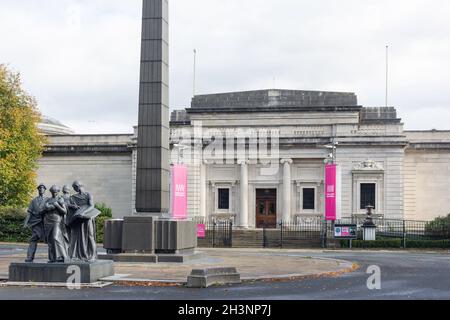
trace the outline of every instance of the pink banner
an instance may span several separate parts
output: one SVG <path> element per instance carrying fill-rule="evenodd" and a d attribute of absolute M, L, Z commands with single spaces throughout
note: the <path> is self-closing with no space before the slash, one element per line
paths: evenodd
<path fill-rule="evenodd" d="M 187 167 L 184 165 L 175 165 L 172 167 L 171 192 L 171 197 L 172 219 L 188 219 L 187 208 Z"/>
<path fill-rule="evenodd" d="M 197 237 L 203 239 L 206 237 L 206 228 L 205 224 L 198 224 L 197 227 Z"/>
<path fill-rule="evenodd" d="M 337 189 L 336 179 L 337 175 L 337 166 L 333 164 L 333 165 L 327 164 L 325 170 L 325 216 L 327 221 L 335 221 L 337 216 L 337 199 L 336 195 Z"/>

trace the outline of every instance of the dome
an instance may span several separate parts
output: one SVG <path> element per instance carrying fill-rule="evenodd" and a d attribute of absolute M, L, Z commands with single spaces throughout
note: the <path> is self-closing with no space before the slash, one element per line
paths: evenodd
<path fill-rule="evenodd" d="M 69 135 L 74 134 L 74 131 L 57 120 L 46 116 L 42 116 L 41 118 L 41 122 L 39 123 L 38 128 L 46 135 Z"/>

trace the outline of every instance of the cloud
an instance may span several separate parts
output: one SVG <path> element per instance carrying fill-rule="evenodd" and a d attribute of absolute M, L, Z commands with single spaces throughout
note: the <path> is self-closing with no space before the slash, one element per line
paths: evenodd
<path fill-rule="evenodd" d="M 197 93 L 209 93 L 270 88 L 333 90 L 351 91 L 357 93 L 361 104 L 368 106 L 384 105 L 385 69 L 385 45 L 390 44 L 390 104 L 396 106 L 408 129 L 449 128 L 441 116 L 450 105 L 450 24 L 450 2 L 443 0 L 388 1 L 324 0 L 313 1 L 301 0 L 171 0 L 170 5 L 170 66 L 171 108 L 189 107 L 193 86 L 193 48 L 198 49 Z M 37 97 L 42 111 L 83 133 L 107 133 L 130 132 L 137 121 L 141 0 L 25 0 L 19 1 L 1 0 L 0 25 L 0 61 L 7 62 L 15 69 L 21 71 L 26 88 Z M 423 121 L 416 121 L 419 114 Z"/>

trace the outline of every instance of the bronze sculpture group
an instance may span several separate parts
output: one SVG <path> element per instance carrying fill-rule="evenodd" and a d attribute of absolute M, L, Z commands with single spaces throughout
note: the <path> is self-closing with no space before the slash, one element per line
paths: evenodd
<path fill-rule="evenodd" d="M 76 180 L 72 185 L 74 192 L 71 196 L 69 186 L 63 186 L 63 195 L 60 195 L 60 188 L 54 185 L 50 189 L 51 197 L 45 197 L 45 193 L 47 189 L 43 183 L 38 186 L 39 196 L 33 199 L 28 209 L 28 215 L 24 225 L 30 227 L 32 231 L 26 262 L 32 263 L 34 260 L 38 242 L 44 240 L 48 246 L 48 257 L 50 263 L 61 263 L 73 261 L 86 262 L 95 261 L 97 257 L 95 218 L 101 213 L 95 208 L 93 198 L 89 193 L 84 191 L 83 184 Z"/>

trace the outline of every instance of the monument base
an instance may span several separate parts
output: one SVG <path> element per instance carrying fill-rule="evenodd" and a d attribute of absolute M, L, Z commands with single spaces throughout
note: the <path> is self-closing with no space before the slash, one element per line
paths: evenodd
<path fill-rule="evenodd" d="M 96 282 L 100 279 L 114 275 L 114 265 L 113 261 L 101 260 L 91 262 L 54 263 L 12 263 L 9 267 L 9 282 L 19 282 L 54 283 L 67 283 L 70 277 L 75 277 L 76 267 L 78 267 L 80 271 L 80 284 L 87 284 Z"/>
<path fill-rule="evenodd" d="M 171 254 L 158 254 L 158 262 L 161 263 L 183 263 L 188 262 L 194 260 L 202 259 L 206 257 L 206 254 L 202 252 L 191 252 L 193 253 Z"/>
<path fill-rule="evenodd" d="M 110 220 L 105 223 L 105 239 L 109 240 L 105 242 L 104 247 L 107 251 L 107 255 L 100 255 L 98 259 L 111 260 L 118 262 L 152 263 L 165 262 L 182 263 L 196 259 L 204 258 L 203 254 L 195 251 L 197 244 L 197 234 L 196 225 L 193 221 L 185 220 L 176 220 L 165 218 L 157 217 L 148 214 L 126 217 L 122 220 Z"/>
<path fill-rule="evenodd" d="M 134 254 L 135 253 L 141 253 L 150 254 L 154 253 L 155 246 L 154 241 L 155 234 L 154 233 L 154 222 L 156 218 L 153 216 L 145 215 L 128 216 L 124 218 L 122 233 L 120 235 L 122 240 L 121 247 L 121 252 Z M 104 249 L 110 249 L 106 245 Z M 105 235 L 107 234 L 105 229 Z M 119 233 L 117 233 L 118 237 Z"/>
<path fill-rule="evenodd" d="M 123 253 L 113 254 L 110 253 L 106 254 L 99 254 L 98 257 L 101 260 L 111 260 L 115 262 L 122 263 L 120 262 L 129 263 L 157 263 L 158 261 L 157 256 L 154 254 L 136 253 Z"/>
<path fill-rule="evenodd" d="M 172 254 L 138 254 L 140 253 L 133 254 L 129 253 L 111 254 L 99 254 L 99 259 L 104 260 L 111 260 L 118 263 L 124 262 L 125 263 L 185 263 L 194 260 L 202 259 L 206 257 L 205 253 L 199 252 L 193 252 L 188 253 Z"/>

